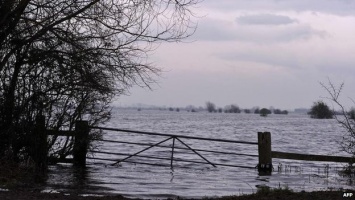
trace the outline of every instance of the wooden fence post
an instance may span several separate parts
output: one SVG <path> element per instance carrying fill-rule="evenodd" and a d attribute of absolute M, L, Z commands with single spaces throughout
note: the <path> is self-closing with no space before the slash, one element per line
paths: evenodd
<path fill-rule="evenodd" d="M 37 115 L 39 116 L 36 116 L 36 120 L 33 138 L 33 159 L 35 163 L 35 168 L 36 172 L 41 173 L 45 172 L 47 168 L 47 156 L 48 152 L 47 145 L 47 135 L 45 125 L 45 116 L 41 115 Z"/>
<path fill-rule="evenodd" d="M 73 162 L 74 166 L 85 168 L 86 164 L 86 157 L 88 146 L 89 141 L 88 140 L 89 133 L 90 129 L 89 128 L 88 121 L 77 121 L 75 127 L 75 137 L 73 149 Z"/>
<path fill-rule="evenodd" d="M 259 158 L 258 171 L 263 175 L 270 175 L 272 171 L 272 166 L 271 147 L 271 133 L 269 132 L 258 132 L 258 150 Z"/>

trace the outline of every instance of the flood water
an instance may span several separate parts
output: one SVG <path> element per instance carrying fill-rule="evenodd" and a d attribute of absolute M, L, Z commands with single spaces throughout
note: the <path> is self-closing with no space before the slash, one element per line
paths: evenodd
<path fill-rule="evenodd" d="M 215 167 L 208 164 L 173 161 L 173 169 L 170 168 L 171 148 L 154 147 L 138 155 L 168 158 L 164 161 L 151 158 L 131 157 L 126 161 L 163 165 L 167 166 L 157 166 L 124 162 L 111 167 L 114 161 L 104 161 L 96 159 L 88 159 L 88 168 L 84 171 L 78 171 L 68 164 L 61 164 L 50 166 L 46 189 L 51 190 L 84 193 L 110 193 L 121 194 L 126 197 L 147 198 L 162 198 L 175 197 L 196 198 L 245 194 L 255 192 L 259 186 L 280 187 L 288 187 L 295 191 L 309 191 L 329 189 L 348 188 L 353 189 L 352 181 L 347 177 L 343 177 L 337 172 L 346 164 L 340 164 L 324 162 L 316 162 L 273 159 L 274 171 L 271 176 L 259 176 L 257 171 L 253 169 L 259 161 L 257 157 L 228 154 L 218 154 L 210 152 L 198 152 L 204 157 L 213 163 L 251 167 L 251 169 L 219 166 Z M 272 114 L 267 117 L 251 114 L 208 113 L 204 112 L 193 113 L 184 111 L 179 112 L 151 110 L 132 110 L 116 109 L 110 122 L 103 126 L 161 133 L 233 140 L 257 142 L 257 132 L 271 132 L 272 144 L 272 150 L 286 152 L 326 155 L 348 155 L 341 152 L 339 143 L 346 132 L 334 119 L 327 120 L 313 119 L 306 115 L 299 114 L 279 115 Z M 192 148 L 257 155 L 257 145 L 239 144 L 205 141 L 193 140 L 181 138 L 181 140 Z M 104 139 L 109 140 L 154 144 L 164 140 L 169 137 L 134 134 L 121 132 L 105 131 Z M 113 153 L 130 154 L 138 152 L 147 147 L 129 144 L 118 143 L 98 142 L 98 150 Z M 190 150 L 174 149 L 174 159 L 182 159 L 200 162 L 205 162 L 203 159 Z M 88 155 L 92 158 L 103 158 L 117 160 L 123 159 L 128 156 L 113 155 L 96 153 Z M 172 139 L 161 144 L 168 146 L 172 146 Z M 185 147 L 182 143 L 176 140 L 175 147 Z"/>

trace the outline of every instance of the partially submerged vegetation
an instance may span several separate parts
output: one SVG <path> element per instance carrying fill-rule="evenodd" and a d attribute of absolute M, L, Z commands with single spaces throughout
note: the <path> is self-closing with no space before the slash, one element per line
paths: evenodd
<path fill-rule="evenodd" d="M 271 111 L 269 109 L 263 108 L 260 110 L 260 116 L 265 117 L 269 114 L 271 114 Z"/>
<path fill-rule="evenodd" d="M 348 113 L 349 119 L 355 120 L 355 108 L 351 108 L 351 109 Z"/>
<path fill-rule="evenodd" d="M 313 106 L 312 106 L 310 111 L 306 114 L 310 115 L 311 118 L 322 119 L 329 119 L 333 118 L 333 112 L 325 102 L 321 101 L 316 101 L 318 102 L 314 102 Z"/>

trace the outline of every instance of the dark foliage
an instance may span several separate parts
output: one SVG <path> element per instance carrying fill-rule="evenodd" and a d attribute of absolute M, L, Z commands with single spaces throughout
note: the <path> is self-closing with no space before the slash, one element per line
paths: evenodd
<path fill-rule="evenodd" d="M 270 110 L 266 108 L 262 108 L 260 111 L 260 116 L 266 117 L 268 114 L 271 114 L 271 111 Z"/>
<path fill-rule="evenodd" d="M 216 105 L 213 103 L 208 101 L 207 103 L 206 101 L 206 107 L 208 112 L 216 112 L 217 110 L 216 109 Z"/>
<path fill-rule="evenodd" d="M 255 114 L 260 114 L 260 109 L 259 108 L 255 108 L 254 113 Z"/>
<path fill-rule="evenodd" d="M 283 114 L 287 115 L 288 113 L 288 111 L 286 110 L 275 109 L 274 111 L 273 109 L 273 113 L 276 114 Z"/>
<path fill-rule="evenodd" d="M 355 108 L 352 108 L 348 113 L 349 118 L 353 120 L 355 120 Z"/>
<path fill-rule="evenodd" d="M 315 102 L 308 113 L 308 116 L 309 114 L 311 118 L 324 119 L 329 119 L 333 118 L 333 113 L 330 109 L 327 104 L 321 101 L 316 101 L 318 102 Z"/>
<path fill-rule="evenodd" d="M 227 113 L 240 113 L 241 111 L 241 109 L 236 105 L 233 104 L 226 106 L 224 112 Z"/>
<path fill-rule="evenodd" d="M 251 113 L 250 109 L 244 109 L 244 113 L 250 114 Z"/>

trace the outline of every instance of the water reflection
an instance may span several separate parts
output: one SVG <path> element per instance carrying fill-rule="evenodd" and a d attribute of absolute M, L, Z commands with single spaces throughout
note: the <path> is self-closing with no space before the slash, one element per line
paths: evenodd
<path fill-rule="evenodd" d="M 95 181 L 91 177 L 94 173 L 93 169 L 89 167 L 83 169 L 81 168 L 75 167 L 70 164 L 56 164 L 58 165 L 49 166 L 48 177 L 46 183 L 46 190 L 58 191 L 70 193 L 87 194 L 91 194 L 89 193 L 95 194 L 104 193 L 112 190 L 112 188 L 103 187 L 101 182 Z"/>
<path fill-rule="evenodd" d="M 72 167 L 73 173 L 73 184 L 79 186 L 81 188 L 86 188 L 88 185 L 89 174 L 89 170 L 86 168 L 73 167 L 75 166 Z"/>

